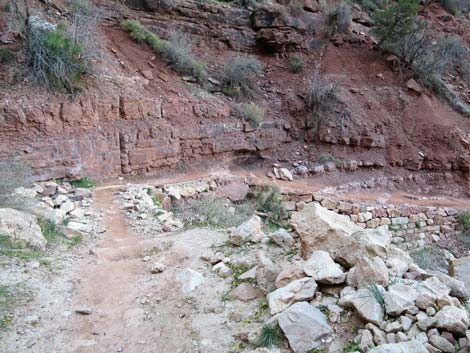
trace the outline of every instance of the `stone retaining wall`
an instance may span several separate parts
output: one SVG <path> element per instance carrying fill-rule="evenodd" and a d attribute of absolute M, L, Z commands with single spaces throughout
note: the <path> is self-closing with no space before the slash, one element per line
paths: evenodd
<path fill-rule="evenodd" d="M 306 203 L 315 202 L 330 210 L 348 216 L 355 223 L 363 228 L 375 228 L 383 225 L 387 225 L 394 236 L 394 242 L 399 243 L 405 242 L 423 245 L 427 242 L 437 241 L 442 238 L 458 234 L 458 214 L 464 210 L 445 207 L 433 207 L 427 206 L 382 204 L 364 203 L 353 203 L 348 201 L 338 200 L 323 195 L 313 194 L 306 194 L 302 195 L 294 194 L 286 194 L 286 204 L 288 211 L 301 210 Z"/>

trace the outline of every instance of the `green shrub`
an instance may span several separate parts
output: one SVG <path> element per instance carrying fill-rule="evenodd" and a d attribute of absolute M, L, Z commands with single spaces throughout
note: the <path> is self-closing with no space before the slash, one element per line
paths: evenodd
<path fill-rule="evenodd" d="M 256 79 L 262 70 L 262 65 L 258 60 L 252 57 L 238 55 L 234 56 L 233 55 L 228 57 L 224 65 L 223 71 L 221 75 L 221 79 L 223 83 L 223 90 L 226 94 L 240 98 L 244 97 L 247 98 L 253 98 L 258 91 Z"/>
<path fill-rule="evenodd" d="M 396 43 L 401 39 L 417 31 L 421 25 L 416 21 L 419 7 L 419 0 L 398 0 L 391 2 L 387 2 L 383 8 L 379 8 L 374 12 L 373 17 L 375 24 L 373 31 L 377 38 L 379 46 Z"/>
<path fill-rule="evenodd" d="M 361 352 L 361 349 L 360 349 L 358 344 L 353 341 L 349 340 L 343 348 L 342 351 L 342 353 L 346 353 Z"/>
<path fill-rule="evenodd" d="M 26 244 L 19 242 L 12 242 L 8 237 L 0 235 L 0 255 L 8 257 L 15 257 L 27 261 L 40 257 L 43 254 L 40 251 L 29 248 Z"/>
<path fill-rule="evenodd" d="M 294 56 L 294 57 L 291 58 L 289 62 L 289 70 L 293 73 L 299 73 L 303 71 L 304 69 L 304 63 L 302 58 Z"/>
<path fill-rule="evenodd" d="M 53 242 L 57 240 L 60 240 L 65 238 L 65 234 L 63 230 L 51 220 L 43 218 L 39 218 L 38 221 L 40 227 L 43 235 L 45 239 L 49 242 Z"/>
<path fill-rule="evenodd" d="M 151 49 L 165 61 L 167 65 L 180 74 L 185 75 L 189 75 L 197 79 L 200 84 L 204 82 L 207 76 L 205 65 L 197 60 L 192 53 L 190 45 L 187 40 L 183 35 L 176 33 L 172 33 L 169 40 L 163 40 L 147 29 L 139 22 L 135 20 L 126 20 L 121 23 L 122 28 L 128 32 L 133 39 L 139 42 L 147 43 Z"/>
<path fill-rule="evenodd" d="M 15 54 L 11 49 L 7 48 L 0 48 L 0 62 L 7 62 L 5 63 L 12 62 L 15 58 Z"/>
<path fill-rule="evenodd" d="M 383 309 L 386 312 L 385 298 L 382 290 L 377 284 L 373 284 L 369 286 L 369 290 L 377 302 Z"/>
<path fill-rule="evenodd" d="M 235 104 L 232 108 L 232 113 L 237 117 L 243 120 L 248 122 L 252 127 L 258 127 L 261 121 L 263 120 L 265 112 L 263 108 L 259 107 L 256 103 L 252 102 L 248 103 Z"/>
<path fill-rule="evenodd" d="M 67 31 L 66 24 L 60 24 L 55 30 L 48 32 L 31 28 L 28 33 L 28 55 L 34 79 L 52 88 L 62 91 L 72 93 L 78 90 L 78 84 L 83 75 L 87 72 L 87 68 L 88 64 L 82 55 L 83 51 L 83 45 L 72 38 Z"/>
<path fill-rule="evenodd" d="M 265 324 L 262 328 L 262 332 L 257 341 L 257 346 L 260 347 L 265 347 L 270 348 L 270 347 L 278 345 L 282 340 L 280 329 L 277 325 L 269 325 Z"/>
<path fill-rule="evenodd" d="M 465 211 L 461 213 L 460 213 L 458 217 L 458 219 L 461 231 L 464 233 L 470 232 L 470 211 Z"/>
<path fill-rule="evenodd" d="M 268 214 L 268 219 L 272 219 L 276 221 L 280 221 L 286 217 L 287 212 L 284 205 L 284 200 L 280 192 L 280 190 L 277 186 L 267 185 L 263 185 L 256 187 L 251 196 L 254 199 L 255 207 L 258 211 Z"/>
<path fill-rule="evenodd" d="M 71 185 L 75 187 L 82 188 L 92 188 L 96 187 L 96 181 L 87 177 L 82 177 L 82 178 L 70 182 Z"/>

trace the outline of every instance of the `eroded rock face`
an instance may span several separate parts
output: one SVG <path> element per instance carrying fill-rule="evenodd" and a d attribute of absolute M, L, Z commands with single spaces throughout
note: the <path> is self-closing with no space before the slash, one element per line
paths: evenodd
<path fill-rule="evenodd" d="M 0 236 L 7 236 L 12 242 L 22 242 L 34 248 L 44 250 L 47 242 L 43 235 L 35 217 L 27 213 L 13 209 L 0 209 Z"/>
<path fill-rule="evenodd" d="M 295 353 L 304 353 L 311 349 L 317 348 L 320 344 L 319 340 L 331 334 L 332 333 L 332 329 L 329 325 L 326 318 L 322 312 L 306 302 L 300 302 L 293 305 L 280 314 L 278 318 L 278 322 L 289 342 L 290 346 Z"/>

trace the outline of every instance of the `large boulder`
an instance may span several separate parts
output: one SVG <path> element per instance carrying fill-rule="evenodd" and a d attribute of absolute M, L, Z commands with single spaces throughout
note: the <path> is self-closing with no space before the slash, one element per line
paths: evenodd
<path fill-rule="evenodd" d="M 0 210 L 0 236 L 5 236 L 14 242 L 22 242 L 34 248 L 44 250 L 47 242 L 42 233 L 39 225 L 35 217 L 30 214 L 13 209 L 5 208 Z"/>
<path fill-rule="evenodd" d="M 275 290 L 267 295 L 267 298 L 270 309 L 272 316 L 282 311 L 294 303 L 301 301 L 305 301 L 310 300 L 314 297 L 317 287 L 317 285 L 314 279 L 310 277 L 306 277 L 301 279 L 296 280 L 290 283 L 286 286 Z"/>
<path fill-rule="evenodd" d="M 389 278 L 388 275 L 388 270 L 384 262 L 381 258 L 376 256 L 377 257 L 362 257 L 358 258 L 354 267 L 350 269 L 348 273 L 347 280 L 348 285 L 356 287 L 362 287 L 373 284 L 377 283 L 383 286 L 387 286 Z"/>
<path fill-rule="evenodd" d="M 250 218 L 250 219 L 231 231 L 230 236 L 230 242 L 235 245 L 241 245 L 248 242 L 259 242 L 266 237 L 262 230 L 262 221 L 260 217 L 256 215 Z"/>
<path fill-rule="evenodd" d="M 332 333 L 332 329 L 329 325 L 325 316 L 321 311 L 306 302 L 299 302 L 286 309 L 286 310 L 279 315 L 278 320 L 279 325 L 289 342 L 291 349 L 296 353 L 304 353 L 312 349 L 318 348 L 320 344 L 319 340 L 331 334 Z"/>
<path fill-rule="evenodd" d="M 435 322 L 435 327 L 460 335 L 464 336 L 467 328 L 469 324 L 469 319 L 466 310 L 462 309 L 452 306 L 445 306 L 434 316 Z"/>
<path fill-rule="evenodd" d="M 368 351 L 370 353 L 428 353 L 428 351 L 423 344 L 415 340 L 411 340 L 413 341 L 388 344 L 382 344 Z"/>
<path fill-rule="evenodd" d="M 450 295 L 451 295 L 464 300 L 468 300 L 470 297 L 470 282 L 466 284 L 464 281 L 458 279 L 445 274 L 441 272 L 432 270 L 428 270 L 427 273 L 437 278 L 445 285 L 450 289 Z M 467 269 L 470 273 L 470 261 L 469 264 L 469 268 Z M 470 274 L 469 277 L 470 280 Z"/>
<path fill-rule="evenodd" d="M 313 277 L 317 282 L 324 284 L 339 284 L 345 282 L 345 274 L 339 265 L 334 262 L 331 258 L 328 252 L 320 250 L 313 252 L 310 256 L 308 260 L 303 267 L 304 272 L 309 276 Z"/>
<path fill-rule="evenodd" d="M 381 325 L 384 319 L 384 309 L 372 292 L 371 289 L 365 288 L 361 288 L 353 295 L 350 301 L 353 306 L 361 317 L 367 321 L 375 324 L 379 326 Z M 376 290 L 384 291 L 378 285 Z"/>
<path fill-rule="evenodd" d="M 418 292 L 413 288 L 405 284 L 397 283 L 391 286 L 390 286 L 388 290 L 384 295 L 385 306 L 388 314 L 395 316 L 399 315 L 405 311 L 414 307 L 415 306 L 415 302 L 418 296 Z"/>
<path fill-rule="evenodd" d="M 315 203 L 309 203 L 301 211 L 293 213 L 291 219 L 291 223 L 295 230 L 300 236 L 302 248 L 302 254 L 305 259 L 309 258 L 314 250 L 323 250 L 333 255 L 335 259 L 349 257 L 344 253 L 352 251 L 350 235 L 355 232 L 362 231 L 360 227 L 350 221 L 348 217 L 337 214 Z M 358 256 L 357 253 L 352 255 Z"/>

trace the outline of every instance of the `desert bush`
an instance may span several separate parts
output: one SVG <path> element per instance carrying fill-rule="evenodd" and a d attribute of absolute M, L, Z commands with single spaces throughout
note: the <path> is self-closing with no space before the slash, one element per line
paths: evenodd
<path fill-rule="evenodd" d="M 34 79 L 41 83 L 45 84 L 51 88 L 72 93 L 78 89 L 78 83 L 83 75 L 87 72 L 87 64 L 82 55 L 83 48 L 81 43 L 77 42 L 68 34 L 66 24 L 60 24 L 54 31 L 46 32 L 38 28 L 30 28 L 28 35 L 27 51 Z"/>
<path fill-rule="evenodd" d="M 249 103 L 245 103 L 235 104 L 232 108 L 232 114 L 241 119 L 248 122 L 252 127 L 258 127 L 260 123 L 264 117 L 265 112 L 263 108 L 259 107 L 255 102 L 251 102 Z"/>
<path fill-rule="evenodd" d="M 436 270 L 447 271 L 447 261 L 445 255 L 441 249 L 434 245 L 428 245 L 410 252 L 410 255 L 414 262 L 421 268 L 425 270 L 427 269 Z"/>
<path fill-rule="evenodd" d="M 318 130 L 323 119 L 323 115 L 327 113 L 336 98 L 337 84 L 324 78 L 318 69 L 316 69 L 310 81 L 304 100 L 307 108 L 310 112 L 306 122 L 307 127 Z"/>
<path fill-rule="evenodd" d="M 95 33 L 97 17 L 94 6 L 87 0 L 69 2 L 69 14 L 65 21 L 56 26 L 34 17 L 30 17 L 30 21 L 27 32 L 27 50 L 28 60 L 32 70 L 32 75 L 35 80 L 53 89 L 69 93 L 73 93 L 79 90 L 79 82 L 84 75 L 91 72 L 93 60 L 99 55 L 99 44 Z M 45 24 L 38 25 L 38 21 Z M 31 22 L 34 18 L 35 23 Z"/>
<path fill-rule="evenodd" d="M 470 211 L 465 211 L 461 213 L 460 212 L 458 219 L 460 227 L 463 232 L 469 232 L 470 230 Z"/>
<path fill-rule="evenodd" d="M 11 49 L 7 48 L 0 48 L 0 62 L 7 62 L 7 63 L 12 61 L 15 59 L 15 55 L 13 51 Z"/>
<path fill-rule="evenodd" d="M 303 71 L 304 69 L 304 63 L 302 58 L 294 56 L 294 57 L 291 58 L 289 62 L 289 70 L 293 73 L 299 73 Z"/>
<path fill-rule="evenodd" d="M 282 341 L 282 337 L 280 329 L 278 325 L 272 325 L 264 324 L 262 328 L 262 332 L 257 341 L 257 346 L 260 347 L 265 347 L 270 348 L 270 347 L 278 345 Z"/>
<path fill-rule="evenodd" d="M 176 32 L 170 33 L 170 39 L 166 45 L 161 46 L 161 53 L 162 57 L 167 63 L 167 64 L 177 72 L 184 75 L 190 75 L 196 78 L 201 83 L 206 77 L 205 65 L 196 60 L 191 51 L 191 46 L 186 37 Z"/>
<path fill-rule="evenodd" d="M 238 226 L 249 218 L 253 213 L 253 209 L 245 204 L 238 204 L 228 205 L 220 199 L 210 198 L 204 198 L 190 201 L 184 208 L 179 216 L 183 219 L 185 224 L 189 225 L 206 226 L 220 228 L 224 228 Z"/>
<path fill-rule="evenodd" d="M 460 213 L 458 217 L 458 220 L 460 228 L 461 234 L 463 237 L 468 238 L 470 237 L 470 211 L 465 211 L 461 213 Z"/>
<path fill-rule="evenodd" d="M 22 187 L 29 187 L 32 181 L 32 173 L 30 167 L 19 159 L 15 158 L 11 158 L 6 160 L 0 161 L 0 207 L 5 208 L 7 207 L 12 208 L 27 208 L 24 199 L 19 195 L 14 193 L 15 189 Z"/>
<path fill-rule="evenodd" d="M 345 33 L 349 32 L 352 22 L 352 16 L 351 9 L 350 5 L 342 1 L 335 9 L 328 14 L 329 35 L 333 35 L 335 33 Z"/>
<path fill-rule="evenodd" d="M 439 38 L 434 45 L 432 39 L 425 35 L 424 35 L 426 39 L 423 42 L 423 49 L 415 57 L 413 61 L 408 61 L 409 64 L 412 70 L 420 81 L 424 84 L 430 87 L 433 87 L 433 81 L 435 77 L 439 78 L 450 71 L 458 68 L 462 62 L 467 62 L 468 54 L 467 50 L 460 38 L 447 36 Z"/>
<path fill-rule="evenodd" d="M 308 108 L 312 110 L 318 110 L 325 105 L 335 97 L 335 93 L 337 89 L 337 84 L 326 79 L 322 75 L 318 69 L 316 69 L 312 77 L 305 97 L 305 102 Z"/>
<path fill-rule="evenodd" d="M 256 187 L 254 191 L 248 196 L 253 200 L 255 209 L 266 214 L 267 214 L 268 218 L 278 222 L 285 218 L 287 213 L 284 203 L 284 200 L 280 192 L 279 187 L 271 185 L 262 185 Z"/>
<path fill-rule="evenodd" d="M 154 33 L 145 28 L 141 23 L 135 20 L 126 20 L 121 23 L 122 28 L 128 32 L 133 39 L 139 42 L 147 43 L 151 49 L 165 61 L 167 65 L 180 74 L 193 76 L 198 82 L 203 83 L 207 76 L 205 65 L 195 58 L 191 50 L 191 46 L 186 37 L 179 33 L 175 32 L 171 33 L 169 40 L 163 40 Z"/>
<path fill-rule="evenodd" d="M 56 224 L 52 221 L 48 219 L 44 218 L 38 218 L 38 223 L 41 229 L 41 231 L 45 239 L 50 243 L 58 240 L 65 239 L 65 234 L 63 230 Z"/>
<path fill-rule="evenodd" d="M 221 75 L 221 79 L 223 83 L 223 91 L 228 95 L 240 98 L 244 97 L 246 98 L 250 98 L 254 97 L 258 90 L 256 79 L 259 74 L 261 73 L 262 67 L 261 63 L 256 59 L 252 57 L 239 55 L 230 55 L 224 65 L 222 74 Z"/>

